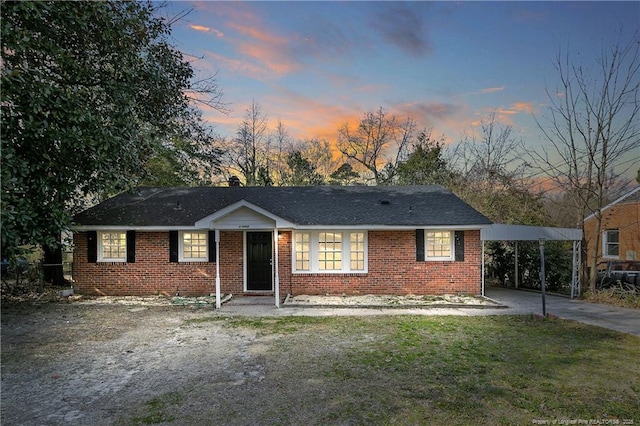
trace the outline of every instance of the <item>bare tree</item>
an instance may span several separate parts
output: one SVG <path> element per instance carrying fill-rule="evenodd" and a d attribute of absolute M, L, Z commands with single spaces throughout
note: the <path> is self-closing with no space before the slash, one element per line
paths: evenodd
<path fill-rule="evenodd" d="M 512 126 L 497 124 L 495 113 L 491 114 L 480 123 L 480 136 L 466 136 L 453 150 L 448 161 L 453 169 L 451 188 L 462 198 L 491 219 L 503 223 L 516 223 L 539 224 L 545 220 L 539 195 L 531 192 L 529 181 L 524 178 L 525 165 L 522 161 L 521 142 L 514 137 Z"/>
<path fill-rule="evenodd" d="M 286 172 L 288 155 L 293 151 L 291 139 L 284 125 L 280 119 L 278 119 L 276 126 L 271 136 L 273 143 L 273 149 L 270 156 L 267 159 L 268 163 L 268 169 L 270 170 L 273 182 L 277 186 L 283 185 L 284 181 L 284 176 Z"/>
<path fill-rule="evenodd" d="M 388 113 L 381 107 L 379 110 L 366 112 L 355 130 L 347 122 L 339 129 L 338 148 L 345 157 L 364 167 L 367 171 L 371 173 L 372 179 L 376 184 L 386 184 L 391 182 L 395 174 L 396 168 L 400 161 L 405 159 L 406 149 L 414 134 L 416 126 L 414 121 L 410 118 L 400 123 L 396 117 Z"/>
<path fill-rule="evenodd" d="M 252 186 L 269 185 L 270 181 L 267 160 L 269 154 L 268 125 L 268 119 L 262 112 L 261 107 L 255 100 L 246 110 L 243 120 L 238 126 L 236 136 L 233 140 L 228 153 L 230 168 L 236 170 L 244 179 L 245 186 Z"/>
<path fill-rule="evenodd" d="M 292 146 L 292 152 L 298 151 L 314 165 L 317 172 L 326 179 L 328 179 L 328 177 L 337 166 L 338 162 L 334 158 L 334 154 L 331 145 L 328 141 L 323 139 L 312 138 L 308 139 L 300 140 Z"/>
<path fill-rule="evenodd" d="M 552 90 L 546 89 L 550 104 L 546 115 L 536 121 L 549 145 L 547 150 L 530 152 L 534 165 L 572 198 L 578 213 L 577 221 L 582 225 L 584 217 L 593 214 L 596 219 L 596 230 L 593 240 L 586 243 L 594 248 L 588 261 L 590 290 L 595 291 L 597 255 L 601 232 L 601 210 L 616 194 L 612 194 L 612 184 L 634 164 L 623 167 L 630 162 L 624 157 L 640 147 L 640 101 L 639 96 L 640 78 L 640 41 L 636 35 L 627 45 L 617 43 L 610 48 L 602 51 L 596 67 L 592 70 L 574 62 L 571 55 L 559 53 L 555 66 L 560 82 L 559 88 Z"/>

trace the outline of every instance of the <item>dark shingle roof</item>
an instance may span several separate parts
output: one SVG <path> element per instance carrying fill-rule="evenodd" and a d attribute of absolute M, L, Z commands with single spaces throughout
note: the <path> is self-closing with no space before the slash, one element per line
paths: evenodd
<path fill-rule="evenodd" d="M 360 186 L 270 187 L 211 187 L 181 188 L 141 187 L 118 195 L 75 216 L 75 223 L 80 226 L 164 227 L 179 226 L 193 226 L 195 222 L 237 202 L 244 200 L 299 226 L 325 225 L 348 226 L 364 225 L 393 226 L 449 226 L 482 225 L 491 223 L 488 219 L 443 187 L 433 186 L 380 186 L 376 187 Z"/>

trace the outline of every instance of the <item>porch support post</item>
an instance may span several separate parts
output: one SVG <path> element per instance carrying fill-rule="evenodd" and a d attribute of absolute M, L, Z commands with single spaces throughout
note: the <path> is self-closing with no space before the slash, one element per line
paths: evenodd
<path fill-rule="evenodd" d="M 221 309 L 220 278 L 220 249 L 219 245 L 220 237 L 220 233 L 219 229 L 215 229 L 215 237 L 216 259 L 216 281 L 215 285 L 216 301 L 216 309 Z"/>
<path fill-rule="evenodd" d="M 485 241 L 481 239 L 481 291 L 481 295 L 485 297 Z"/>
<path fill-rule="evenodd" d="M 279 232 L 277 226 L 274 230 L 273 238 L 274 242 L 274 259 L 275 266 L 274 268 L 275 272 L 274 283 L 275 301 L 275 305 L 278 309 L 280 306 L 279 283 L 279 249 L 278 245 L 279 241 Z"/>

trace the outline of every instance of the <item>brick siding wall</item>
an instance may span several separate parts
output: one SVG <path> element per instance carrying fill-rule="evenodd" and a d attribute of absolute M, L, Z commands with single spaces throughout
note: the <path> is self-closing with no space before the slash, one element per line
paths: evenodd
<path fill-rule="evenodd" d="M 479 231 L 465 231 L 465 258 L 464 262 L 444 261 L 416 262 L 415 231 L 369 231 L 368 236 L 368 273 L 332 274 L 292 274 L 291 231 L 281 231 L 278 239 L 280 288 L 281 296 L 303 294 L 434 294 L 479 294 L 481 290 L 481 248 Z M 169 232 L 136 232 L 136 263 L 87 263 L 87 233 L 80 232 L 73 235 L 75 244 L 73 270 L 74 287 L 77 293 L 95 295 L 207 295 L 215 292 L 215 262 L 169 263 Z M 242 294 L 244 285 L 243 278 L 243 232 L 222 231 L 220 245 L 220 269 L 222 293 Z"/>
<path fill-rule="evenodd" d="M 604 211 L 602 219 L 601 231 L 618 229 L 620 242 L 619 251 L 619 260 L 636 260 L 640 259 L 640 203 L 636 202 L 632 203 L 623 203 L 615 205 Z M 591 259 L 593 250 L 597 250 L 598 256 L 598 262 L 608 259 L 602 259 L 602 234 L 598 240 L 597 247 L 595 241 L 595 235 L 596 220 L 593 218 L 586 221 L 584 225 L 584 236 L 587 243 L 588 256 L 587 259 Z"/>

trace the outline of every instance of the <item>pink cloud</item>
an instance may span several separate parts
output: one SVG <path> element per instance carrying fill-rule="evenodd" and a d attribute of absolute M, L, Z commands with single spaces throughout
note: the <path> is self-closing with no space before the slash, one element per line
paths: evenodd
<path fill-rule="evenodd" d="M 500 92 L 504 90 L 505 88 L 505 86 L 499 86 L 501 87 L 496 87 L 486 88 L 481 90 L 480 93 L 486 94 L 487 93 L 491 93 Z"/>
<path fill-rule="evenodd" d="M 225 69 L 234 73 L 240 73 L 256 79 L 264 79 L 268 77 L 267 71 L 262 67 L 251 63 L 251 62 L 243 60 L 229 58 L 210 51 L 205 51 L 205 57 L 212 59 L 215 64 L 221 69 Z"/>
<path fill-rule="evenodd" d="M 204 32 L 208 32 L 212 29 L 209 27 L 204 26 L 202 25 L 192 24 L 188 26 L 195 31 Z"/>

